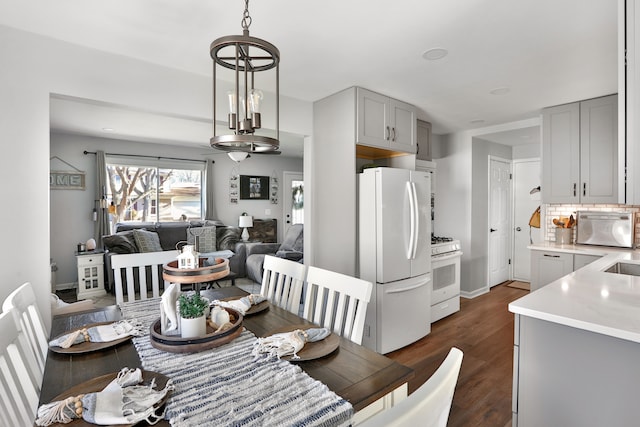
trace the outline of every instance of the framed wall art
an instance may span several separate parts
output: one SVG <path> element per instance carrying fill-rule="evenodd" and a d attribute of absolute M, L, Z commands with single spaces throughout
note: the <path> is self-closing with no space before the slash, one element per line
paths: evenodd
<path fill-rule="evenodd" d="M 269 200 L 269 176 L 256 176 L 240 175 L 240 200 Z"/>

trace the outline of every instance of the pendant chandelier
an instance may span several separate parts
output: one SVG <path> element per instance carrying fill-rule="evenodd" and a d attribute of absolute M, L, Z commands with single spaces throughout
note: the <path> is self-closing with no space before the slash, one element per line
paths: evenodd
<path fill-rule="evenodd" d="M 245 0 L 245 8 L 242 20 L 243 34 L 221 37 L 213 41 L 210 46 L 210 53 L 213 60 L 213 136 L 210 140 L 210 146 L 227 152 L 264 153 L 278 151 L 279 145 L 279 51 L 275 46 L 264 40 L 249 36 L 249 28 L 251 21 L 248 9 L 248 0 Z M 275 69 L 275 138 L 255 134 L 261 127 L 261 104 L 263 97 L 263 92 L 255 87 L 255 74 Z M 228 128 L 233 133 L 218 135 L 216 129 L 216 102 L 218 94 L 216 78 L 217 65 L 235 71 L 235 84 L 234 89 L 226 93 L 229 108 L 228 115 Z"/>

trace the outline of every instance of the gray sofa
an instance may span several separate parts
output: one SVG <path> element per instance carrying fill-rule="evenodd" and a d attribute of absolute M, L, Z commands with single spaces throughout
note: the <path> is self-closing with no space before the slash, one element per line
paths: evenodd
<path fill-rule="evenodd" d="M 262 279 L 264 259 L 266 255 L 272 255 L 303 263 L 303 224 L 296 224 L 289 227 L 282 243 L 246 243 L 246 273 L 247 277 L 257 283 L 261 283 Z"/>
<path fill-rule="evenodd" d="M 215 227 L 215 251 L 231 250 L 233 254 L 229 259 L 229 269 L 239 277 L 246 277 L 246 243 L 242 242 L 240 235 L 242 231 L 239 227 L 225 226 L 221 221 L 201 220 L 184 222 L 154 222 L 120 223 L 115 225 L 115 234 L 103 237 L 105 245 L 105 264 L 106 276 L 105 285 L 108 291 L 114 292 L 113 272 L 110 261 L 111 255 L 164 250 L 174 250 L 184 244 L 195 235 L 198 235 L 197 230 L 203 230 L 203 227 Z M 277 234 L 277 224 L 275 219 L 269 219 L 265 220 L 255 219 L 253 231 L 252 239 L 259 239 L 275 241 Z M 140 248 L 141 244 L 134 237 L 134 230 L 139 230 L 137 238 L 142 234 L 151 235 L 159 246 L 154 249 Z"/>

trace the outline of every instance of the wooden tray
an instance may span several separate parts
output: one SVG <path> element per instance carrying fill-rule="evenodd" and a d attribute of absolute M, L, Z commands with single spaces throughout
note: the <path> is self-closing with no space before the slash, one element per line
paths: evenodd
<path fill-rule="evenodd" d="M 216 281 L 227 276 L 230 272 L 228 259 L 219 258 L 215 258 L 215 265 L 205 266 L 204 263 L 209 258 L 199 258 L 199 267 L 194 269 L 182 269 L 178 268 L 178 260 L 171 261 L 163 266 L 163 279 L 170 282 L 184 284 L 192 284 Z"/>
<path fill-rule="evenodd" d="M 177 353 L 184 353 L 197 352 L 220 346 L 229 342 L 236 338 L 242 333 L 243 327 L 243 316 L 235 310 L 226 307 L 222 307 L 228 312 L 235 317 L 235 321 L 230 329 L 221 332 L 215 333 L 211 326 L 207 323 L 207 332 L 204 336 L 188 338 L 183 338 L 177 335 L 173 336 L 163 335 L 161 333 L 160 319 L 158 319 L 150 326 L 150 342 L 152 346 L 160 350 Z"/>
<path fill-rule="evenodd" d="M 293 359 L 292 356 L 285 356 L 280 359 L 291 361 L 289 362 L 300 362 L 317 359 L 328 355 L 335 351 L 340 346 L 340 337 L 333 333 L 330 333 L 327 337 L 322 340 L 310 343 L 306 343 L 302 350 L 296 354 L 300 357 L 297 359 Z M 305 330 L 319 327 L 315 325 L 303 324 L 292 325 L 274 330 L 265 335 L 264 337 L 279 333 L 290 332 L 299 329 Z"/>
<path fill-rule="evenodd" d="M 52 399 L 52 402 L 66 399 L 68 397 L 73 397 L 82 394 L 101 391 L 110 383 L 115 379 L 118 373 L 112 373 L 97 377 L 77 385 L 60 394 Z M 143 384 L 148 386 L 155 377 L 156 389 L 163 389 L 169 378 L 159 373 L 142 370 Z M 95 427 L 95 424 L 90 423 L 80 418 L 66 424 L 56 423 L 51 426 L 62 427 L 66 426 L 77 427 L 91 426 Z M 171 392 L 170 390 L 163 400 L 156 405 L 156 408 L 160 408 L 166 401 Z M 120 426 L 132 426 L 135 424 L 125 424 Z"/>
<path fill-rule="evenodd" d="M 244 316 L 248 316 L 256 314 L 261 312 L 269 308 L 270 304 L 268 300 L 265 300 L 258 304 L 254 305 L 253 305 L 245 312 Z M 242 299 L 240 298 L 244 298 L 240 296 L 235 296 L 233 297 L 226 298 L 224 299 L 219 300 L 227 302 Z"/>
<path fill-rule="evenodd" d="M 49 346 L 50 350 L 57 353 L 68 354 L 75 354 L 86 353 L 104 349 L 112 347 L 129 340 L 132 336 L 127 336 L 119 339 L 107 342 L 85 342 L 74 345 L 68 348 L 64 348 L 55 346 Z M 98 323 L 89 324 L 80 328 L 76 328 L 72 330 L 59 335 L 60 336 L 53 338 L 55 339 L 72 332 L 85 328 L 89 328 L 95 326 L 111 324 L 116 322 L 100 322 Z"/>

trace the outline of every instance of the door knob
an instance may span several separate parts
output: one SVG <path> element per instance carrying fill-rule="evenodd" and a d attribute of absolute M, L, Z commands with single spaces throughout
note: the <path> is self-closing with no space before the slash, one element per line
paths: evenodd
<path fill-rule="evenodd" d="M 498 230 L 496 229 L 490 228 L 490 232 L 494 232 Z"/>
<path fill-rule="evenodd" d="M 516 231 L 520 232 L 518 231 L 521 231 L 521 227 L 517 227 L 516 230 Z"/>

